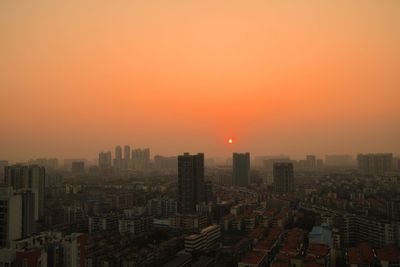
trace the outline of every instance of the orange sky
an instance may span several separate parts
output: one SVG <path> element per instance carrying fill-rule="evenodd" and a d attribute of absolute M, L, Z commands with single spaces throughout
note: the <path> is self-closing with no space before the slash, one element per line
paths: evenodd
<path fill-rule="evenodd" d="M 40 157 L 80 157 L 95 158 L 99 151 L 127 143 L 135 147 L 150 147 L 153 153 L 171 155 L 186 152 L 205 152 L 208 156 L 227 155 L 233 150 L 250 151 L 254 156 L 284 153 L 299 157 L 308 154 L 375 152 L 400 152 L 400 0 L 364 1 L 325 1 L 313 0 L 295 1 L 273 0 L 140 1 L 122 0 L 118 1 L 55 1 L 51 0 L 27 1 L 0 1 L 0 159 L 18 160 Z M 228 149 L 224 141 L 229 137 L 235 138 L 236 144 Z"/>

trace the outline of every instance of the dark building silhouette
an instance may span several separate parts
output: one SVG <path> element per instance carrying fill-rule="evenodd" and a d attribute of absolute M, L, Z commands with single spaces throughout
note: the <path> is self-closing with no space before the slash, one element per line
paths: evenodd
<path fill-rule="evenodd" d="M 44 207 L 45 185 L 45 177 L 46 175 L 45 168 L 40 166 L 34 165 L 28 166 L 16 165 L 11 166 L 7 166 L 5 169 L 5 184 L 11 187 L 18 192 L 24 192 L 28 190 L 34 194 L 35 206 L 35 217 L 34 215 L 36 221 L 44 217 Z"/>
<path fill-rule="evenodd" d="M 132 150 L 132 158 L 131 163 L 132 161 L 132 167 L 136 170 L 147 170 L 150 164 L 150 149 L 148 148 L 144 148 L 146 149 L 136 149 Z M 175 166 L 176 168 L 176 163 Z"/>
<path fill-rule="evenodd" d="M 85 166 L 83 165 L 85 165 L 83 161 L 73 161 L 71 165 L 71 169 L 73 173 L 83 173 L 85 170 Z"/>
<path fill-rule="evenodd" d="M 384 153 L 380 154 L 359 154 L 357 158 L 358 166 L 359 171 L 364 174 L 375 175 L 380 175 L 384 174 L 384 173 L 392 170 L 393 164 L 393 155 L 390 153 Z"/>
<path fill-rule="evenodd" d="M 279 163 L 274 163 L 273 171 L 274 187 L 276 192 L 280 193 L 284 193 L 293 192 L 294 190 L 294 174 L 293 163 L 281 162 Z"/>
<path fill-rule="evenodd" d="M 183 214 L 188 213 L 192 213 L 196 211 L 196 205 L 203 201 L 204 173 L 204 154 L 200 153 L 196 155 L 191 155 L 188 153 L 184 153 L 184 155 L 179 155 L 178 158 L 178 212 Z"/>
<path fill-rule="evenodd" d="M 244 187 L 249 185 L 250 175 L 250 153 L 233 153 L 233 171 L 232 182 L 234 186 L 242 186 Z"/>
<path fill-rule="evenodd" d="M 306 165 L 305 167 L 310 170 L 312 170 L 316 168 L 317 166 L 317 159 L 315 155 L 307 155 L 306 158 Z"/>
<path fill-rule="evenodd" d="M 129 169 L 131 164 L 131 149 L 129 145 L 125 145 L 124 148 L 124 153 L 123 166 L 125 169 Z"/>
<path fill-rule="evenodd" d="M 177 168 L 177 157 L 175 156 L 170 156 L 168 157 L 159 155 L 155 155 L 154 158 L 154 168 L 158 170 L 167 169 L 172 170 L 176 170 Z"/>
<path fill-rule="evenodd" d="M 36 228 L 35 217 L 35 194 L 30 191 L 26 191 L 21 193 L 22 201 L 22 237 L 24 238 L 29 236 L 34 233 L 35 233 Z"/>
<path fill-rule="evenodd" d="M 115 148 L 115 152 L 114 167 L 117 169 L 121 169 L 123 164 L 122 155 L 122 150 L 121 146 L 117 145 Z"/>
<path fill-rule="evenodd" d="M 111 169 L 111 164 L 112 160 L 111 156 L 111 152 L 100 152 L 99 155 L 99 169 L 102 171 L 106 171 Z"/>

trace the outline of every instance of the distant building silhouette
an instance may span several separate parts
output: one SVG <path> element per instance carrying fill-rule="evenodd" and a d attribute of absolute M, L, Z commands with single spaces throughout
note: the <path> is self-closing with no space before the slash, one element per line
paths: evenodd
<path fill-rule="evenodd" d="M 203 201 L 204 172 L 204 154 L 200 153 L 196 155 L 191 155 L 188 153 L 184 153 L 184 155 L 179 155 L 178 158 L 178 213 L 191 213 L 196 212 L 196 205 Z"/>
<path fill-rule="evenodd" d="M 44 216 L 44 208 L 45 186 L 45 168 L 40 166 L 33 165 L 31 166 L 14 165 L 12 166 L 7 166 L 5 169 L 5 184 L 11 187 L 18 193 L 29 191 L 34 194 L 34 205 L 35 209 L 34 216 L 35 221 L 41 220 Z"/>
<path fill-rule="evenodd" d="M 22 198 L 20 194 L 15 194 L 12 187 L 0 187 L 0 217 L 2 218 L 0 221 L 0 248 L 8 246 L 12 240 L 18 239 L 22 237 L 22 202 Z"/>
<path fill-rule="evenodd" d="M 114 167 L 117 169 L 121 169 L 123 164 L 122 155 L 122 150 L 121 145 L 120 147 L 119 145 L 115 147 L 115 152 Z"/>
<path fill-rule="evenodd" d="M 306 158 L 306 165 L 305 167 L 310 170 L 316 169 L 317 161 L 316 156 L 314 155 L 307 155 Z"/>
<path fill-rule="evenodd" d="M 134 169 L 139 170 L 144 170 L 148 168 L 150 164 L 150 149 L 148 148 L 144 148 L 146 149 L 136 149 L 132 150 L 132 165 Z"/>
<path fill-rule="evenodd" d="M 129 145 L 125 145 L 124 148 L 124 154 L 123 165 L 124 169 L 129 169 L 131 166 L 131 149 Z"/>
<path fill-rule="evenodd" d="M 329 166 L 350 166 L 354 165 L 353 157 L 351 155 L 343 154 L 335 154 L 331 155 L 326 155 L 325 158 L 325 164 Z"/>
<path fill-rule="evenodd" d="M 250 153 L 233 153 L 233 171 L 232 182 L 234 186 L 242 186 L 244 187 L 249 185 L 250 175 Z"/>
<path fill-rule="evenodd" d="M 71 167 L 71 171 L 74 173 L 84 173 L 85 169 L 85 165 L 84 161 L 73 161 Z"/>
<path fill-rule="evenodd" d="M 294 190 L 294 174 L 293 163 L 282 162 L 280 163 L 274 163 L 273 171 L 274 187 L 276 192 L 280 193 L 284 193 L 293 192 Z"/>
<path fill-rule="evenodd" d="M 111 166 L 112 159 L 111 152 L 100 152 L 99 155 L 99 163 L 98 161 L 100 171 L 104 171 L 103 172 L 111 169 L 112 165 Z"/>
<path fill-rule="evenodd" d="M 374 175 L 380 175 L 384 174 L 384 173 L 392 170 L 393 164 L 393 155 L 390 153 L 381 153 L 379 154 L 359 154 L 357 158 L 358 165 L 358 169 L 361 173 L 365 174 Z"/>
<path fill-rule="evenodd" d="M 9 165 L 8 161 L 6 160 L 0 160 L 0 179 L 3 180 L 4 178 L 4 173 L 5 167 Z"/>
<path fill-rule="evenodd" d="M 170 156 L 168 157 L 159 155 L 155 155 L 154 158 L 154 168 L 158 170 L 164 170 L 162 169 L 173 170 L 177 170 L 177 165 L 178 160 L 177 156 Z"/>

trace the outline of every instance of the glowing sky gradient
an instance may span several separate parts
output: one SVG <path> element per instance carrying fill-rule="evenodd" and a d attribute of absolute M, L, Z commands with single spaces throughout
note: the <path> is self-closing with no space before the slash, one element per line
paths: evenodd
<path fill-rule="evenodd" d="M 172 155 L 184 152 L 205 152 L 207 156 L 228 155 L 232 150 L 249 151 L 254 155 L 286 153 L 298 158 L 308 153 L 400 152 L 400 0 L 289 1 L 277 0 L 216 1 L 130 1 L 56 1 L 52 0 L 26 1 L 5 0 L 0 2 L 0 159 L 17 160 L 39 157 L 82 157 L 95 158 L 99 151 L 112 148 L 117 144 L 129 144 L 135 147 L 150 147 L 153 153 Z M 227 138 L 234 138 L 235 144 L 227 145 Z"/>

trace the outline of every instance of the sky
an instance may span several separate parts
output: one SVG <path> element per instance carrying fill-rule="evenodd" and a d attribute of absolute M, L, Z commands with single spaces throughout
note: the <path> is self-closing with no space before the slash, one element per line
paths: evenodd
<path fill-rule="evenodd" d="M 5 0 L 0 2 L 0 158 L 14 161 L 42 157 L 77 158 L 96 158 L 99 151 L 113 150 L 114 146 L 128 144 L 133 148 L 150 147 L 153 154 L 174 155 L 186 152 L 203 152 L 208 156 L 226 156 L 235 151 L 250 151 L 252 155 L 290 154 L 294 158 L 300 158 L 307 154 L 328 154 L 370 152 L 400 153 L 400 0 L 378 0 L 329 1 L 311 0 L 288 1 L 284 0 L 204 0 L 200 1 L 174 0 L 167 1 L 155 0 L 138 1 L 130 0 L 103 1 Z M 232 138 L 235 143 L 228 145 L 227 138 Z"/>

